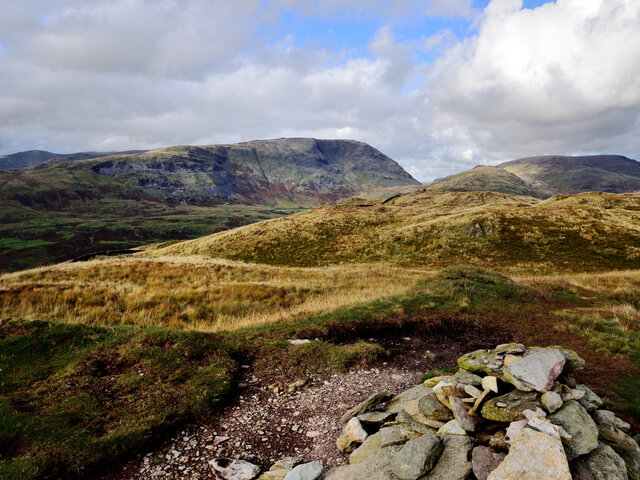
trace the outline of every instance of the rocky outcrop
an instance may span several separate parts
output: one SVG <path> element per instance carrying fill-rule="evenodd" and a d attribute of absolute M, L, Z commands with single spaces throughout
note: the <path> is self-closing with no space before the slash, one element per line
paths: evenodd
<path fill-rule="evenodd" d="M 308 138 L 285 138 L 226 145 L 196 146 L 177 146 L 154 150 L 137 155 L 115 155 L 92 163 L 91 170 L 96 175 L 114 177 L 130 186 L 143 190 L 146 195 L 163 199 L 205 204 L 218 202 L 255 203 L 278 199 L 301 204 L 320 204 L 340 200 L 375 188 L 419 184 L 399 164 L 367 144 L 349 140 L 320 140 Z"/>
<path fill-rule="evenodd" d="M 417 386 L 392 398 L 386 407 L 376 400 L 384 397 L 376 393 L 348 413 L 361 412 L 353 417 L 368 416 L 386 420 L 378 424 L 367 424 L 368 438 L 350 456 L 351 466 L 334 469 L 324 478 L 336 480 L 380 478 L 398 480 L 457 479 L 501 480 L 637 478 L 640 449 L 628 433 L 629 425 L 607 410 L 602 410 L 603 400 L 585 385 L 577 385 L 572 375 L 586 365 L 576 352 L 559 347 L 529 348 L 519 344 L 509 344 L 466 354 L 458 360 L 460 370 L 454 374 L 431 378 Z M 379 405 L 363 413 L 366 403 Z M 347 425 L 342 436 L 348 435 L 351 428 Z M 370 465 L 377 465 L 374 473 Z"/>
<path fill-rule="evenodd" d="M 260 480 L 405 480 L 572 480 L 640 480 L 640 448 L 630 434 L 630 425 L 603 408 L 603 400 L 585 385 L 577 385 L 571 374 L 585 365 L 577 353 L 560 347 L 527 348 L 519 343 L 468 353 L 459 359 L 460 370 L 454 374 L 430 378 L 423 383 L 395 396 L 386 392 L 373 393 L 364 401 L 347 411 L 340 420 L 344 425 L 342 434 L 336 442 L 338 448 L 349 456 L 349 465 L 334 468 L 319 478 L 321 466 L 318 462 L 302 464 L 277 464 L 261 476 Z"/>

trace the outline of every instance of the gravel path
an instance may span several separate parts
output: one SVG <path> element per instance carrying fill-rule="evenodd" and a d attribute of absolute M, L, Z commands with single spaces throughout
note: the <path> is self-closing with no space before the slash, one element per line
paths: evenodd
<path fill-rule="evenodd" d="M 208 463 L 212 459 L 222 457 L 243 459 L 267 468 L 276 461 L 287 456 L 296 456 L 311 460 L 320 460 L 326 468 L 347 463 L 347 459 L 335 448 L 335 441 L 342 429 L 339 419 L 343 412 L 376 391 L 389 391 L 398 393 L 416 384 L 424 372 L 434 368 L 450 365 L 475 342 L 479 349 L 481 340 L 462 339 L 433 342 L 434 339 L 402 337 L 385 341 L 384 347 L 401 348 L 404 353 L 365 369 L 355 369 L 347 372 L 306 378 L 306 384 L 290 394 L 280 388 L 276 391 L 274 385 L 265 385 L 255 377 L 250 366 L 243 365 L 242 386 L 234 402 L 221 412 L 217 421 L 207 424 L 189 425 L 172 438 L 145 455 L 134 459 L 109 474 L 95 477 L 110 480 L 157 479 L 217 479 Z"/>

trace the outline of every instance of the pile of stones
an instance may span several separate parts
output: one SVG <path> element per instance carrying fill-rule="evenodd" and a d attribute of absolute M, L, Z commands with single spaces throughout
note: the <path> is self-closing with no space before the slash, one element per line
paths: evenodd
<path fill-rule="evenodd" d="M 342 415 L 343 431 L 336 443 L 338 449 L 349 456 L 349 464 L 323 473 L 320 461 L 304 463 L 302 459 L 285 458 L 261 475 L 259 468 L 242 461 L 213 460 L 212 467 L 220 477 L 231 480 L 350 480 L 535 480 L 640 480 L 640 446 L 630 435 L 630 425 L 603 408 L 603 400 L 585 385 L 577 384 L 572 374 L 585 367 L 585 363 L 576 352 L 561 347 L 527 348 L 521 344 L 504 344 L 490 350 L 481 350 L 466 354 L 458 359 L 458 370 L 448 375 L 429 378 L 423 383 L 397 395 L 387 392 L 376 393 Z"/>
<path fill-rule="evenodd" d="M 640 447 L 629 434 L 630 426 L 603 407 L 602 399 L 585 385 L 576 384 L 573 374 L 586 364 L 575 352 L 561 347 L 527 348 L 520 344 L 498 345 L 494 350 L 479 350 L 458 358 L 459 370 L 454 374 L 432 378 L 417 386 L 396 396 L 384 392 L 375 394 L 346 413 L 342 418 L 346 425 L 336 444 L 340 450 L 349 454 L 350 465 L 339 467 L 327 473 L 325 480 L 461 480 L 471 478 L 495 480 L 527 479 L 640 480 Z"/>

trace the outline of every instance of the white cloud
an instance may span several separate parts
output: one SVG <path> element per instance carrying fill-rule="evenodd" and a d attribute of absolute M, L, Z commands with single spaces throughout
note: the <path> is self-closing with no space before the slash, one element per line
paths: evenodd
<path fill-rule="evenodd" d="M 200 144 L 285 136 L 354 138 L 369 142 L 399 161 L 421 179 L 438 177 L 482 163 L 486 164 L 529 154 L 613 151 L 632 155 L 640 150 L 640 4 L 635 0 L 560 0 L 532 10 L 523 10 L 519 0 L 493 0 L 479 17 L 470 0 L 318 1 L 202 0 L 26 0 L 22 2 L 0 2 L 0 90 L 0 153 L 38 147 L 59 151 L 131 149 L 177 144 Z M 319 44 L 299 45 L 291 34 L 281 31 L 279 7 L 294 10 L 299 14 L 373 22 L 379 26 L 363 54 Z M 463 18 L 478 28 L 477 35 L 459 40 L 450 30 L 442 29 L 412 37 L 403 35 L 407 18 L 433 15 Z M 424 53 L 441 55 L 433 65 L 424 64 Z"/>
<path fill-rule="evenodd" d="M 471 139 L 480 149 L 505 156 L 595 150 L 640 152 L 640 141 L 634 128 L 640 112 L 640 3 L 634 0 L 559 0 L 532 10 L 522 10 L 520 0 L 493 0 L 487 8 L 477 36 L 457 45 L 439 59 L 429 81 L 432 102 L 452 120 L 466 126 L 471 133 Z"/>

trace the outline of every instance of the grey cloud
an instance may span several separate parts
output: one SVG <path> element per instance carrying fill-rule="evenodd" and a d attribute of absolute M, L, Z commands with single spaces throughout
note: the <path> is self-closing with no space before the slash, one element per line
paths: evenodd
<path fill-rule="evenodd" d="M 520 11 L 518 0 L 494 0 L 481 19 L 477 36 L 460 42 L 449 32 L 402 42 L 393 18 L 412 12 L 476 18 L 469 1 L 327 2 L 276 0 L 267 8 L 257 0 L 226 1 L 194 0 L 63 0 L 56 2 L 33 0 L 0 4 L 0 42 L 9 45 L 5 53 L 0 52 L 0 149 L 6 152 L 37 147 L 60 151 L 147 148 L 175 144 L 201 144 L 285 136 L 353 138 L 365 140 L 398 160 L 420 179 L 440 177 L 481 163 L 488 164 L 529 154 L 610 151 L 629 154 L 640 152 L 640 62 L 640 40 L 637 29 L 640 7 L 632 0 L 559 0 L 535 10 Z M 317 15 L 377 15 L 382 27 L 370 41 L 367 58 L 354 57 L 352 52 L 311 45 L 299 47 L 289 37 L 279 38 L 262 33 L 278 23 L 278 9 L 282 6 Z M 435 65 L 425 65 L 417 54 L 432 49 L 443 53 Z"/>

